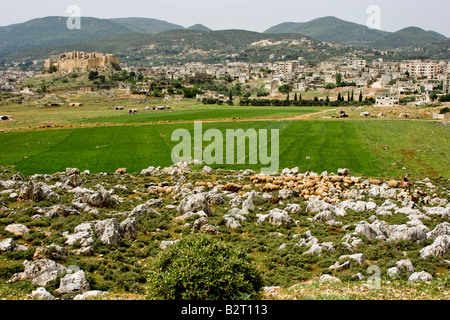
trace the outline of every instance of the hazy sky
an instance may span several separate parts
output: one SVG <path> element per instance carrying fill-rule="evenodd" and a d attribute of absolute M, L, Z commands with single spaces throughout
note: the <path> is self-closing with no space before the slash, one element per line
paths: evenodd
<path fill-rule="evenodd" d="M 0 25 L 4 26 L 15 23 L 23 22 L 37 17 L 54 16 L 67 16 L 67 6 L 76 5 L 80 7 L 82 16 L 102 18 L 131 17 L 142 17 L 153 18 L 167 21 L 187 27 L 197 23 L 201 23 L 214 30 L 228 29 L 243 29 L 261 32 L 274 25 L 284 22 L 305 22 L 322 16 L 335 16 L 342 19 L 362 24 L 366 24 L 369 15 L 365 12 L 370 5 L 378 5 L 381 10 L 381 30 L 396 31 L 408 26 L 417 26 L 427 30 L 433 30 L 450 37 L 450 1 L 446 0 L 314 0 L 307 1 L 297 0 L 169 0 L 56 0 L 26 0 L 8 1 L 4 0 L 0 13 Z"/>

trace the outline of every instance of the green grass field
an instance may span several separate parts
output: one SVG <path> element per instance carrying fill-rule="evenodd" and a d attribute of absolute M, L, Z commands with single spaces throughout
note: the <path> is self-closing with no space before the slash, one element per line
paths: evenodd
<path fill-rule="evenodd" d="M 95 96 L 81 95 L 82 96 L 64 100 L 65 106 L 55 107 L 42 107 L 43 102 L 36 103 L 0 105 L 0 115 L 12 115 L 17 120 L 13 122 L 0 122 L 0 129 L 13 130 L 26 130 L 43 125 L 80 126 L 84 125 L 107 124 L 143 123 L 157 123 L 161 121 L 184 122 L 199 120 L 220 120 L 268 118 L 275 119 L 291 118 L 330 109 L 325 107 L 250 107 L 206 105 L 200 105 L 196 102 L 172 103 L 158 99 L 136 100 L 119 99 L 112 101 Z M 144 107 L 163 106 L 172 105 L 172 110 L 154 111 L 144 111 Z M 67 102 L 82 102 L 82 107 L 68 107 Z M 133 115 L 128 115 L 128 109 L 138 109 L 140 113 Z M 125 110 L 117 111 L 113 108 L 117 106 L 124 106 Z"/>
<path fill-rule="evenodd" d="M 185 108 L 181 110 L 145 111 L 140 110 L 140 113 L 133 115 L 127 114 L 127 110 L 123 111 L 115 111 L 110 115 L 97 118 L 92 118 L 84 122 L 89 123 L 114 123 L 118 124 L 129 123 L 153 123 L 161 121 L 170 121 L 174 122 L 179 121 L 212 120 L 217 120 L 222 119 L 226 120 L 239 119 L 264 119 L 271 118 L 276 119 L 293 117 L 318 112 L 329 109 L 322 107 L 257 107 L 221 106 L 214 105 L 210 106 L 195 106 L 195 108 Z"/>
<path fill-rule="evenodd" d="M 449 132 L 448 127 L 435 122 L 353 120 L 349 121 L 329 120 L 305 120 L 299 121 L 282 120 L 278 121 L 254 121 L 203 123 L 203 131 L 212 128 L 219 129 L 223 132 L 227 129 L 280 129 L 280 170 L 286 167 L 292 168 L 298 166 L 303 172 L 308 169 L 319 173 L 325 170 L 335 173 L 338 168 L 349 168 L 354 175 L 390 177 L 400 178 L 408 167 L 411 177 L 450 177 L 448 165 L 450 157 Z M 120 167 L 126 167 L 131 172 L 137 172 L 150 166 L 171 166 L 171 150 L 178 142 L 171 142 L 172 131 L 179 128 L 185 128 L 193 132 L 193 123 L 177 124 L 129 125 L 50 130 L 36 130 L 0 133 L 0 166 L 15 166 L 15 170 L 26 174 L 43 173 L 52 173 L 64 170 L 68 167 L 77 167 L 82 170 L 88 169 L 92 172 L 111 172 Z M 214 167 L 223 167 L 231 169 L 240 169 L 251 168 L 258 171 L 262 164 L 246 165 L 210 165 Z M 209 144 L 204 142 L 203 148 Z"/>

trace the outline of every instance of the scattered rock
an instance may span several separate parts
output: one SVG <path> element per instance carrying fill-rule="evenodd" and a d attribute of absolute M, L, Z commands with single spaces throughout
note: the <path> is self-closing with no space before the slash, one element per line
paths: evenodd
<path fill-rule="evenodd" d="M 51 190 L 49 186 L 41 182 L 31 181 L 23 184 L 20 189 L 20 198 L 24 200 L 29 200 L 37 202 L 44 201 L 50 199 L 60 199 L 60 196 Z"/>
<path fill-rule="evenodd" d="M 0 242 L 0 252 L 11 251 L 24 251 L 28 250 L 28 247 L 26 246 L 20 245 L 15 242 L 13 238 L 8 238 L 10 239 L 6 239 Z"/>
<path fill-rule="evenodd" d="M 341 280 L 337 278 L 327 274 L 323 274 L 325 275 L 320 276 L 319 281 L 320 283 L 329 282 L 336 282 L 338 283 L 342 282 Z"/>
<path fill-rule="evenodd" d="M 423 281 L 430 281 L 433 279 L 432 275 L 424 271 L 420 272 L 416 272 L 412 274 L 411 275 L 408 280 L 408 281 L 412 282 Z"/>
<path fill-rule="evenodd" d="M 421 250 L 420 249 L 420 254 L 423 259 L 425 259 L 431 256 L 437 257 L 441 257 L 445 254 L 450 253 L 450 235 L 441 235 L 436 238 L 433 244 L 427 246 Z"/>
<path fill-rule="evenodd" d="M 267 215 L 257 214 L 258 220 L 257 222 L 258 224 L 266 221 L 272 223 L 273 225 L 280 226 L 284 228 L 290 228 L 294 221 L 293 220 L 286 211 L 276 208 L 272 210 Z"/>
<path fill-rule="evenodd" d="M 84 271 L 82 270 L 72 274 L 68 274 L 61 279 L 59 288 L 55 291 L 61 294 L 67 294 L 77 292 L 85 292 L 90 290 L 90 286 L 86 278 Z"/>
<path fill-rule="evenodd" d="M 26 236 L 24 235 L 28 234 L 29 230 L 27 227 L 21 224 L 11 224 L 7 226 L 6 226 L 4 230 L 9 232 L 15 235 L 16 236 Z"/>
<path fill-rule="evenodd" d="M 119 224 L 116 218 L 104 220 L 96 223 L 95 228 L 95 233 L 97 238 L 105 245 L 109 247 L 117 247 L 120 245 L 122 238 L 119 229 Z"/>
<path fill-rule="evenodd" d="M 163 251 L 164 250 L 178 243 L 181 240 L 176 240 L 172 241 L 162 241 L 160 245 L 160 247 Z"/>
<path fill-rule="evenodd" d="M 33 285 L 45 287 L 56 279 L 58 275 L 63 274 L 67 272 L 67 268 L 57 263 L 52 260 L 46 259 L 36 261 L 32 262 L 25 260 L 23 264 L 24 266 L 24 272 L 19 273 L 14 275 L 11 279 L 12 282 L 20 281 L 25 280 L 32 280 Z"/>
<path fill-rule="evenodd" d="M 400 273 L 407 274 L 409 275 L 415 272 L 414 267 L 412 263 L 408 258 L 407 260 L 403 260 L 396 262 L 396 266 L 398 269 Z"/>
<path fill-rule="evenodd" d="M 43 287 L 39 287 L 34 291 L 32 291 L 32 296 L 40 300 L 55 300 L 55 298 L 53 296 L 53 295 L 46 291 L 47 290 Z"/>
<path fill-rule="evenodd" d="M 127 239 L 136 239 L 138 234 L 138 224 L 136 219 L 134 218 L 128 218 L 121 223 L 120 222 L 119 228 L 119 232 L 122 238 Z"/>
<path fill-rule="evenodd" d="M 199 194 L 189 195 L 183 199 L 177 209 L 178 213 L 178 214 L 182 215 L 188 212 L 198 212 L 202 211 L 202 212 L 206 213 L 207 216 L 213 216 L 213 213 L 209 205 L 209 203 L 205 194 L 201 193 Z"/>

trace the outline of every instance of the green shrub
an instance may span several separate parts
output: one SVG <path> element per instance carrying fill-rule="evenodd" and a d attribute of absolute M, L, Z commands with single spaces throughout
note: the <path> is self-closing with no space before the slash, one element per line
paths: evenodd
<path fill-rule="evenodd" d="M 0 267 L 0 278 L 8 279 L 12 277 L 14 274 L 25 271 L 24 270 L 24 267 L 22 263 L 16 263 L 8 266 L 4 266 Z"/>
<path fill-rule="evenodd" d="M 159 254 L 153 263 L 151 272 L 148 278 L 148 298 L 160 300 L 233 300 L 255 298 L 263 285 L 262 277 L 251 264 L 244 253 L 228 246 L 211 236 L 205 235 L 195 235 L 187 237 Z"/>

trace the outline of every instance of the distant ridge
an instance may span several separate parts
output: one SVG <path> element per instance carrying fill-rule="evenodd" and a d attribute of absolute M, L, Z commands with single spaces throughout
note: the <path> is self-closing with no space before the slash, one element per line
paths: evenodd
<path fill-rule="evenodd" d="M 414 46 L 421 46 L 432 43 L 445 40 L 446 36 L 434 31 L 426 31 L 417 27 L 409 27 L 398 31 L 394 33 L 369 28 L 366 26 L 342 20 L 335 17 L 325 17 L 302 23 L 287 22 L 271 27 L 263 33 L 301 33 L 320 41 L 350 44 L 361 45 L 378 49 L 389 49 Z"/>
<path fill-rule="evenodd" d="M 130 40 L 137 43 L 144 41 L 138 34 L 143 34 L 149 36 L 171 31 L 182 32 L 189 31 L 206 32 L 214 32 L 204 25 L 196 24 L 187 28 L 180 25 L 156 19 L 135 17 L 129 18 L 101 19 L 90 17 L 82 17 L 80 30 L 71 30 L 67 28 L 67 17 L 55 16 L 34 19 L 26 22 L 0 27 L 0 56 L 10 53 L 18 52 L 30 49 L 44 51 L 44 49 L 81 44 L 91 47 L 95 47 L 95 40 L 108 38 L 112 41 L 127 40 L 127 37 L 116 37 L 114 36 L 130 35 Z M 324 17 L 302 23 L 286 22 L 270 28 L 263 33 L 255 33 L 261 36 L 271 34 L 294 34 L 305 35 L 314 40 L 348 44 L 383 50 L 396 48 L 422 46 L 445 41 L 446 37 L 434 31 L 426 31 L 417 27 L 409 27 L 393 33 L 379 30 L 370 29 L 366 26 L 333 17 Z M 116 49 L 124 46 L 120 43 L 107 43 L 103 41 L 105 48 Z M 226 33 L 214 33 L 213 37 L 223 37 Z M 227 38 L 228 42 L 234 43 L 233 38 Z"/>
<path fill-rule="evenodd" d="M 188 30 L 203 31 L 212 31 L 211 29 L 201 24 L 196 24 L 187 28 Z"/>
<path fill-rule="evenodd" d="M 286 22 L 267 29 L 264 33 L 301 33 L 320 41 L 328 42 L 349 43 L 364 43 L 381 39 L 390 33 L 385 31 L 370 29 L 366 26 L 342 20 L 332 16 L 315 19 L 308 22 L 300 23 Z"/>
<path fill-rule="evenodd" d="M 151 34 L 155 34 L 166 31 L 170 30 L 185 29 L 183 26 L 160 20 L 148 18 L 115 18 L 110 20 L 129 26 L 135 29 L 136 32 L 141 32 Z"/>

